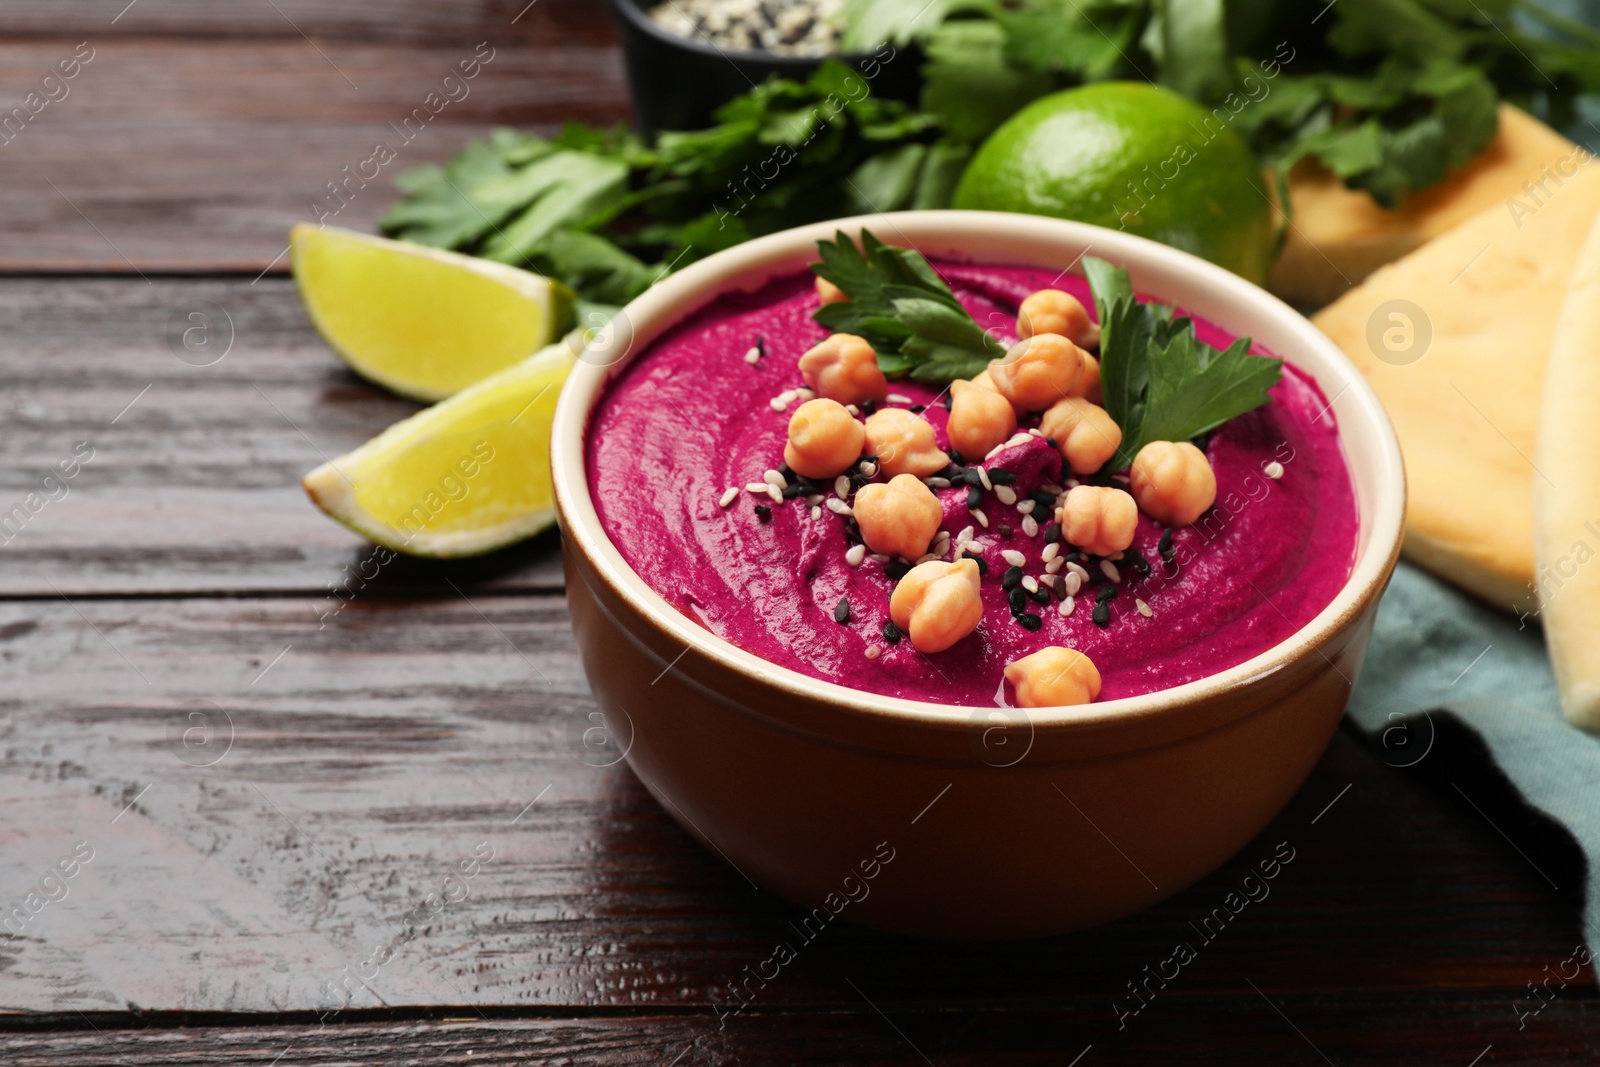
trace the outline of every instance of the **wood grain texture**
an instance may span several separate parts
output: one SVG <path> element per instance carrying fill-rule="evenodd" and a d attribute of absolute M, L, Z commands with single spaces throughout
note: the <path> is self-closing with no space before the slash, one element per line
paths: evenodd
<path fill-rule="evenodd" d="M 795 932 L 799 909 L 754 889 L 676 828 L 623 766 L 602 766 L 583 740 L 592 708 L 559 597 L 486 597 L 467 585 L 441 599 L 406 603 L 358 600 L 324 621 L 313 604 L 289 599 L 49 601 L 0 603 L 0 657 L 10 681 L 0 707 L 5 759 L 0 765 L 0 863 L 9 905 L 80 839 L 96 850 L 61 900 L 46 906 L 0 949 L 0 1007 L 9 1012 L 284 1011 L 465 1005 L 555 1009 L 671 1007 L 711 1014 L 781 940 L 796 944 L 799 959 L 751 997 L 747 1014 L 780 1009 L 855 1010 L 854 981 L 884 1010 L 1035 1008 L 1082 1002 L 1095 1028 L 1116 1030 L 1111 1001 L 1185 939 L 1200 950 L 1173 993 L 1252 995 L 1249 983 L 1287 993 L 1517 989 L 1569 955 L 1577 940 L 1575 875 L 1523 826 L 1499 823 L 1540 866 L 1535 870 L 1462 802 L 1381 766 L 1344 734 L 1276 823 L 1220 871 L 1148 912 L 1081 935 L 997 947 L 903 940 L 835 924 L 808 943 Z M 1261 899 L 1204 945 L 1193 928 L 1282 840 L 1296 855 Z M 897 840 L 897 849 L 939 849 L 935 832 Z M 483 849 L 493 854 L 468 881 L 457 868 Z M 465 898 L 429 911 L 428 895 L 463 894 Z M 1594 995 L 1587 971 L 1570 996 Z"/>
<path fill-rule="evenodd" d="M 578 43 L 537 50 L 487 34 L 460 45 L 390 45 L 293 40 L 192 42 L 136 39 L 91 42 L 95 55 L 69 83 L 66 97 L 47 104 L 0 148 L 0 271 L 101 271 L 132 274 L 165 271 L 286 271 L 287 231 L 294 223 L 321 217 L 330 223 L 369 231 L 396 198 L 392 177 L 402 169 L 441 161 L 498 124 L 549 132 L 568 119 L 608 124 L 626 118 L 626 101 L 619 56 L 612 48 Z M 17 107 L 59 60 L 73 54 L 77 38 L 0 44 L 0 117 Z M 494 58 L 424 125 L 414 117 L 409 141 L 403 125 L 460 61 L 473 57 L 478 42 L 487 41 Z M 380 141 L 396 152 L 375 178 L 337 198 L 327 188 L 370 159 Z"/>
<path fill-rule="evenodd" d="M 268 277 L 252 285 L 248 280 L 159 279 L 0 280 L 0 418 L 0 522 L 37 491 L 46 502 L 24 522 L 0 527 L 0 595 L 43 596 L 223 592 L 292 592 L 321 597 L 359 582 L 369 543 L 325 517 L 305 497 L 297 481 L 312 466 L 357 446 L 419 408 L 351 375 L 313 331 L 288 280 Z M 526 590 L 560 588 L 559 557 L 553 533 L 488 558 L 444 564 L 400 559 L 382 568 L 363 593 L 381 595 L 453 579 Z M 93 457 L 51 494 L 46 477 L 85 441 Z M 195 351 L 184 347 L 183 332 L 199 322 L 206 333 L 189 335 Z M 192 365 L 225 352 L 211 366 Z"/>
<path fill-rule="evenodd" d="M 206 38 L 211 37 L 334 41 L 393 42 L 417 44 L 474 43 L 488 34 L 502 34 L 534 48 L 559 44 L 609 44 L 614 34 L 605 0 L 368 0 L 334 3 L 323 0 L 273 0 L 273 4 L 248 2 L 217 3 L 212 0 L 23 0 L 7 0 L 2 27 L 9 37 L 37 36 Z"/>

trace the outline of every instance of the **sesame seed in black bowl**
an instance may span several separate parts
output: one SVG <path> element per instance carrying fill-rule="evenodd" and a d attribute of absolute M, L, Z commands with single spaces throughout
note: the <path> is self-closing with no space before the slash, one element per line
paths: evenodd
<path fill-rule="evenodd" d="M 921 57 L 908 48 L 885 43 L 871 53 L 838 54 L 842 0 L 614 0 L 610 0 L 620 31 L 637 127 L 647 137 L 664 130 L 691 130 L 711 126 L 716 108 L 774 76 L 795 81 L 807 80 L 825 59 L 838 58 L 864 77 L 871 94 L 914 103 L 919 91 Z"/>

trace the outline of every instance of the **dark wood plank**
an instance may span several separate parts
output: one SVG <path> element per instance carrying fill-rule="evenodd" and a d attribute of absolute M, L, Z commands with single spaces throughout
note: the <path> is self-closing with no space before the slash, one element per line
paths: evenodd
<path fill-rule="evenodd" d="M 311 507 L 297 481 L 325 458 L 351 449 L 419 407 L 358 380 L 332 355 L 308 323 L 288 279 L 260 280 L 0 280 L 0 372 L 6 383 L 0 451 L 0 519 L 22 506 L 26 522 L 0 528 L 0 595 L 40 596 L 265 591 L 327 597 L 330 583 L 345 596 L 370 545 Z M 442 565 L 400 560 L 383 567 L 364 595 L 442 584 L 443 578 L 522 589 L 560 588 L 559 559 L 554 533 L 483 560 Z M 211 342 L 227 355 L 207 367 L 180 342 L 189 310 L 205 306 L 218 328 Z M 71 459 L 82 441 L 94 452 L 70 481 L 45 483 L 61 458 Z M 30 515 L 28 494 L 57 495 Z M 180 341 L 168 340 L 175 315 Z"/>
<path fill-rule="evenodd" d="M 497 124 L 549 131 L 568 120 L 610 123 L 626 117 L 626 103 L 619 56 L 611 47 L 573 43 L 535 45 L 484 37 L 456 46 L 312 42 L 294 40 L 236 41 L 109 40 L 93 42 L 94 58 L 68 83 L 68 96 L 44 106 L 0 151 L 0 271 L 240 271 L 283 270 L 288 227 L 338 209 L 331 223 L 370 231 L 395 198 L 393 175 L 404 168 L 441 161 Z M 8 114 L 78 42 L 65 38 L 0 45 L 0 114 Z M 478 40 L 488 40 L 494 57 L 452 102 L 405 140 L 403 124 L 462 59 L 472 59 Z M 326 187 L 362 167 L 381 140 L 397 154 L 371 181 L 338 199 Z"/>
<path fill-rule="evenodd" d="M 594 0 L 288 0 L 260 3 L 217 3 L 210 0 L 23 0 L 10 0 L 5 7 L 5 29 L 8 36 L 134 37 L 138 36 L 279 38 L 303 41 L 302 34 L 321 41 L 401 42 L 418 44 L 475 43 L 489 35 L 536 44 L 555 37 L 566 43 L 606 44 L 614 33 L 605 3 Z"/>
<path fill-rule="evenodd" d="M 1593 1062 L 1600 1053 L 1600 1015 L 1593 997 L 1561 997 L 1519 1031 L 1509 1007 L 1516 991 L 1443 999 L 1347 994 L 1314 998 L 1250 992 L 1247 998 L 1173 996 L 1146 1024 L 1108 1033 L 1094 1020 L 1102 1005 L 1084 1000 L 1050 1010 L 944 1011 L 931 1007 L 877 1014 L 845 986 L 853 1006 L 821 1017 L 776 1013 L 736 1020 L 723 1029 L 706 1017 L 663 1016 L 485 1021 L 472 1016 L 436 1023 L 303 1024 L 234 1028 L 114 1030 L 0 1036 L 0 1051 L 12 1067 L 81 1067 L 85 1065 L 226 1064 L 230 1067 L 311 1067 L 398 1063 L 503 1065 L 546 1063 L 700 1065 L 780 1062 L 798 1067 L 1010 1064 L 1096 1067 L 1107 1064 L 1236 1065 L 1406 1064 L 1412 1067 L 1464 1067 L 1474 1061 L 1504 1067 Z"/>
<path fill-rule="evenodd" d="M 1297 851 L 1265 899 L 1245 910 L 1185 968 L 1173 995 L 1229 994 L 1233 1011 L 1272 1021 L 1250 986 L 1319 1002 L 1357 989 L 1371 995 L 1503 995 L 1555 968 L 1577 945 L 1580 868 L 1569 850 L 1496 815 L 1537 870 L 1456 794 L 1389 770 L 1342 733 L 1300 794 L 1266 832 L 1214 875 L 1149 911 L 1092 932 L 1004 947 L 909 941 L 839 925 L 804 943 L 791 926 L 799 910 L 750 886 L 676 828 L 623 766 L 598 767 L 581 742 L 592 708 L 559 597 L 489 597 L 466 585 L 447 599 L 406 604 L 357 599 L 322 627 L 310 602 L 246 600 L 15 602 L 0 605 L 3 663 L 0 864 L 13 897 L 81 839 L 97 851 L 61 901 L 46 906 L 15 941 L 0 942 L 0 1009 L 24 1013 L 307 1010 L 343 1006 L 342 975 L 390 944 L 395 957 L 349 995 L 351 1008 L 421 1008 L 429 1005 L 712 1010 L 781 941 L 798 942 L 798 955 L 738 1019 L 783 1009 L 860 1010 L 852 981 L 887 1013 L 994 1008 L 1085 1011 L 1096 1033 L 1116 1029 L 1112 1000 L 1167 956 L 1280 840 Z M 461 900 L 434 914 L 416 910 L 474 850 L 493 849 Z M 1458 763 L 1450 772 L 1489 813 L 1499 809 Z M 938 850 L 938 834 L 910 832 L 896 847 Z M 205 748 L 186 727 L 217 729 Z M 1593 996 L 1587 970 L 1570 996 Z M 1136 1020 L 1154 1035 L 1161 1010 Z"/>

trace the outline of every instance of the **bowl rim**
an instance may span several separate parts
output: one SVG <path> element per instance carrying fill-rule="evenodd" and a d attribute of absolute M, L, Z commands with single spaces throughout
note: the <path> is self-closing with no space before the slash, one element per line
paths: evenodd
<path fill-rule="evenodd" d="M 1206 700 L 1238 693 L 1317 652 L 1364 610 L 1382 588 L 1398 559 L 1404 526 L 1406 485 L 1398 439 L 1377 395 L 1351 361 L 1304 316 L 1265 290 L 1197 256 L 1141 237 L 1084 223 L 1000 212 L 937 210 L 870 214 L 810 224 L 757 238 L 712 255 L 660 280 L 630 302 L 601 330 L 593 344 L 600 349 L 623 347 L 622 354 L 604 362 L 579 357 L 560 396 L 552 426 L 551 459 L 555 500 L 567 551 L 579 551 L 617 595 L 675 641 L 750 681 L 776 688 L 793 697 L 827 704 L 840 711 L 902 723 L 938 727 L 968 727 L 976 707 L 887 696 L 832 683 L 771 662 L 705 629 L 674 607 L 629 566 L 602 527 L 588 489 L 586 437 L 591 417 L 607 385 L 659 335 L 724 293 L 752 290 L 815 259 L 815 241 L 867 228 L 911 242 L 907 230 L 957 251 L 963 238 L 992 245 L 1010 238 L 1031 243 L 1054 241 L 1083 255 L 1092 247 L 1111 263 L 1156 273 L 1183 274 L 1200 289 L 1239 308 L 1241 318 L 1272 324 L 1301 348 L 1274 345 L 1274 353 L 1299 366 L 1296 356 L 1311 351 L 1342 384 L 1328 406 L 1345 399 L 1338 421 L 1341 446 L 1352 469 L 1347 441 L 1354 432 L 1370 433 L 1378 454 L 1371 518 L 1358 514 L 1358 543 L 1350 574 L 1334 598 L 1301 628 L 1241 663 L 1190 682 L 1149 693 L 1073 707 L 1020 709 L 995 706 L 994 713 L 1023 712 L 1034 730 L 1088 729 L 1149 719 Z M 972 262 L 1001 265 L 1005 260 L 987 255 Z"/>
<path fill-rule="evenodd" d="M 739 63 L 768 65 L 779 70 L 802 72 L 818 66 L 829 58 L 848 63 L 867 60 L 875 55 L 870 52 L 831 52 L 815 56 L 786 55 L 759 49 L 722 48 L 715 45 L 674 34 L 660 27 L 648 14 L 644 0 L 611 0 L 611 6 L 618 16 L 638 31 L 663 44 L 705 57 Z"/>

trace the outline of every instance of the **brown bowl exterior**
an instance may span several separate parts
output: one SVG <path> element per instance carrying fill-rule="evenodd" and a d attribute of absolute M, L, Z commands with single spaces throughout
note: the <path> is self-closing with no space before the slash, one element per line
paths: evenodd
<path fill-rule="evenodd" d="M 1188 254 L 1124 234 L 1070 222 L 992 213 L 941 211 L 874 216 L 773 234 L 711 256 L 656 285 L 623 311 L 573 372 L 556 411 L 552 463 L 572 622 L 587 676 L 612 734 L 640 779 L 677 822 L 751 882 L 807 908 L 803 937 L 836 918 L 895 932 L 962 940 L 1044 936 L 1102 923 L 1151 905 L 1207 874 L 1257 835 L 1302 783 L 1335 729 L 1359 672 L 1379 602 L 1398 558 L 1406 491 L 1397 441 L 1376 397 L 1345 357 L 1300 315 L 1260 290 Z M 720 293 L 801 268 L 836 225 L 852 232 L 865 225 L 933 254 L 984 262 L 1071 263 L 1088 250 L 1129 267 L 1135 286 L 1258 341 L 1308 371 L 1340 407 L 1340 432 L 1357 490 L 1362 529 L 1352 576 L 1332 603 L 1300 631 L 1255 658 L 1200 681 L 1138 697 L 1066 709 L 967 708 L 886 698 L 809 678 L 767 663 L 713 636 L 677 612 L 628 567 L 604 531 L 589 495 L 583 455 L 588 419 L 610 379 L 661 331 Z"/>
<path fill-rule="evenodd" d="M 1377 589 L 1318 650 L 1257 683 L 1202 699 L 1175 717 L 1113 724 L 1097 735 L 1055 740 L 1023 721 L 934 723 L 851 719 L 826 702 L 772 689 L 688 650 L 613 589 L 568 539 L 565 568 L 573 627 L 591 688 L 640 780 L 684 828 L 756 885 L 815 911 L 817 925 L 837 917 L 895 933 L 964 940 L 1045 936 L 1096 925 L 1144 908 L 1189 885 L 1222 863 L 1261 831 L 1303 782 L 1336 729 L 1363 658 L 1377 609 Z"/>

